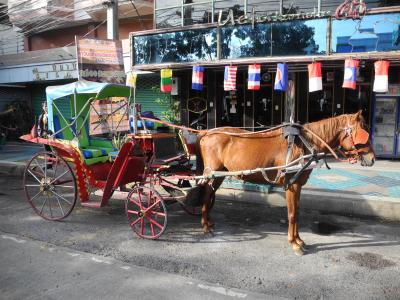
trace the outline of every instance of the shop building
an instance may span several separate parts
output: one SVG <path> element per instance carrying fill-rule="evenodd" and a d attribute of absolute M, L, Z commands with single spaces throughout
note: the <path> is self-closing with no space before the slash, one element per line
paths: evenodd
<path fill-rule="evenodd" d="M 28 103 L 33 110 L 35 116 L 40 115 L 42 108 L 42 102 L 46 100 L 45 90 L 47 86 L 64 84 L 78 80 L 76 57 L 75 36 L 99 39 L 107 39 L 106 10 L 101 1 L 60 1 L 56 7 L 52 1 L 45 0 L 41 1 L 28 0 L 24 1 L 10 0 L 0 6 L 0 10 L 7 13 L 0 18 L 0 113 L 13 101 L 22 101 Z M 119 37 L 123 44 L 125 71 L 129 70 L 131 65 L 130 58 L 129 33 L 153 28 L 153 1 L 142 0 L 136 1 L 133 6 L 131 1 L 119 1 Z M 153 110 L 160 113 L 166 109 L 153 101 L 161 95 L 153 87 L 160 83 L 157 76 L 150 74 L 142 75 L 138 83 L 138 91 L 137 96 L 146 109 Z M 67 116 L 69 105 L 60 107 Z"/>
<path fill-rule="evenodd" d="M 400 6 L 388 1 L 366 1 L 367 13 L 358 20 L 335 18 L 334 11 L 343 1 L 250 1 L 205 1 L 200 4 L 178 0 L 164 7 L 165 1 L 155 1 L 155 30 L 131 33 L 133 69 L 158 72 L 164 68 L 172 68 L 175 81 L 174 98 L 181 102 L 181 122 L 187 126 L 203 115 L 206 128 L 222 126 L 246 127 L 255 130 L 288 121 L 287 93 L 274 91 L 274 82 L 277 63 L 287 63 L 289 71 L 289 79 L 293 81 L 295 99 L 294 112 L 295 120 L 302 123 L 311 122 L 345 113 L 353 113 L 361 109 L 366 120 L 372 129 L 372 138 L 378 157 L 400 157 L 399 107 L 400 59 Z M 390 89 L 386 95 L 373 93 L 374 63 L 378 60 L 390 60 L 389 79 Z M 360 59 L 356 90 L 342 89 L 345 58 Z M 323 91 L 308 93 L 308 80 L 307 65 L 316 61 L 322 63 Z M 259 91 L 247 90 L 248 64 L 261 64 L 261 87 Z M 235 91 L 223 91 L 224 69 L 228 65 L 238 66 Z M 197 64 L 205 67 L 204 88 L 201 92 L 191 89 L 192 68 Z M 206 112 L 195 108 L 204 107 L 206 102 Z"/>

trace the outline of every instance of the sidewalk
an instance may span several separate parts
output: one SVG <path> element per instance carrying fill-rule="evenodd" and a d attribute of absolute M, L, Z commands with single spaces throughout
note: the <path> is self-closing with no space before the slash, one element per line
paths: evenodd
<path fill-rule="evenodd" d="M 330 161 L 331 171 L 324 167 L 313 170 L 309 181 L 303 188 L 301 202 L 302 208 L 319 210 L 325 212 L 332 212 L 343 214 L 359 215 L 381 217 L 400 221 L 400 160 L 377 160 L 373 167 L 363 167 L 358 164 L 351 165 L 350 163 Z M 218 192 L 218 196 L 230 200 L 265 202 L 270 205 L 286 206 L 282 188 L 245 183 L 236 180 L 226 179 Z M 8 142 L 0 151 L 0 174 L 22 176 L 24 168 L 28 160 L 36 153 L 43 150 L 42 146 L 25 142 Z"/>

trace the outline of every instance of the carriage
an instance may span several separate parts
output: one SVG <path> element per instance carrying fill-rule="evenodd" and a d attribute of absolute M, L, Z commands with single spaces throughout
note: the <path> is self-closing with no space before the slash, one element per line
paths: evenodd
<path fill-rule="evenodd" d="M 89 82 L 82 80 L 61 86 L 54 86 L 46 88 L 47 116 L 48 130 L 38 130 L 34 128 L 31 133 L 20 137 L 24 140 L 35 143 L 43 144 L 46 150 L 34 155 L 27 165 L 24 174 L 23 183 L 27 200 L 38 215 L 47 220 L 61 220 L 67 217 L 73 209 L 79 196 L 81 207 L 100 208 L 107 205 L 114 192 L 123 195 L 126 200 L 125 211 L 130 225 L 136 234 L 144 238 L 154 239 L 159 237 L 166 228 L 168 215 L 166 203 L 178 202 L 187 213 L 195 215 L 199 214 L 199 198 L 200 188 L 191 186 L 190 180 L 193 176 L 190 154 L 181 133 L 172 132 L 165 128 L 145 128 L 155 125 L 147 121 L 134 120 L 128 117 L 129 110 L 136 110 L 130 101 L 132 94 L 131 88 L 126 86 L 104 83 Z M 122 140 L 121 131 L 127 133 Z M 114 133 L 114 142 L 109 136 Z"/>
<path fill-rule="evenodd" d="M 328 153 L 339 159 L 333 148 L 338 148 L 352 164 L 359 159 L 364 166 L 374 165 L 375 157 L 361 112 L 339 116 L 307 124 L 286 123 L 257 132 L 248 131 L 238 128 L 217 128 L 204 131 L 198 138 L 198 171 L 202 175 L 195 175 L 190 160 L 188 148 L 182 135 L 164 130 L 147 130 L 154 125 L 154 119 L 141 115 L 138 106 L 129 103 L 132 93 L 129 87 L 111 84 L 78 81 L 67 85 L 46 88 L 48 130 L 34 131 L 20 138 L 28 141 L 45 145 L 46 151 L 37 154 L 28 162 L 24 175 L 24 187 L 27 199 L 37 214 L 48 220 L 60 220 L 66 218 L 74 208 L 79 193 L 81 206 L 95 208 L 105 207 L 113 194 L 119 193 L 128 186 L 130 191 L 125 198 L 125 210 L 130 225 L 136 234 L 143 238 L 156 239 L 165 231 L 168 215 L 166 204 L 178 202 L 189 214 L 201 214 L 201 223 L 205 232 L 209 232 L 213 224 L 209 214 L 214 202 L 215 193 L 226 176 L 234 176 L 249 182 L 274 184 L 285 188 L 288 208 L 288 239 L 296 254 L 302 254 L 304 245 L 298 233 L 297 217 L 301 188 L 307 181 L 313 168 L 325 162 Z M 122 142 L 114 143 L 106 136 L 100 136 L 107 131 L 115 134 L 121 124 L 128 133 Z M 70 107 L 70 113 L 64 114 L 61 105 Z M 91 197 L 98 192 L 102 200 L 94 201 Z M 124 104 L 121 99 L 129 99 Z M 138 130 L 139 124 L 143 130 Z"/>

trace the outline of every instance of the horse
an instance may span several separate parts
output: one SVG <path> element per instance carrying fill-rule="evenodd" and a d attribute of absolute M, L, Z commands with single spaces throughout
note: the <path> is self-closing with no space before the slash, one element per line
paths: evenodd
<path fill-rule="evenodd" d="M 297 137 L 288 152 L 288 142 L 284 135 L 284 125 L 274 130 L 267 130 L 263 132 L 251 132 L 238 128 L 226 127 L 211 129 L 199 135 L 197 141 L 197 163 L 198 174 L 208 175 L 213 171 L 226 171 L 231 172 L 243 170 L 254 170 L 258 168 L 266 168 L 285 165 L 288 160 L 292 161 L 308 153 L 310 144 L 319 153 L 329 153 L 329 148 L 341 148 L 346 158 L 360 159 L 363 166 L 373 166 L 375 159 L 375 154 L 370 143 L 366 125 L 361 111 L 354 114 L 346 114 L 299 126 L 301 134 L 308 143 L 308 147 Z M 298 211 L 302 186 L 306 184 L 313 169 L 306 169 L 294 178 L 293 172 L 281 177 L 278 170 L 268 170 L 248 175 L 239 176 L 239 179 L 249 182 L 261 184 L 269 184 L 273 183 L 278 186 L 285 186 L 285 193 L 287 205 L 288 225 L 288 241 L 297 255 L 303 255 L 307 245 L 300 237 L 298 229 Z M 212 233 L 211 228 L 214 224 L 209 215 L 210 211 L 211 199 L 224 180 L 224 177 L 208 178 L 201 183 L 204 188 L 202 204 L 201 224 L 205 233 Z M 294 179 L 294 183 L 289 181 Z"/>

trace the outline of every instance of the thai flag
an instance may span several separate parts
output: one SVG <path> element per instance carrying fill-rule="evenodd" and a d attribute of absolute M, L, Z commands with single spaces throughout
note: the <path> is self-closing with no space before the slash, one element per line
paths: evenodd
<path fill-rule="evenodd" d="M 192 79 L 192 89 L 195 90 L 203 90 L 203 86 L 204 82 L 203 83 L 204 77 L 204 67 L 202 66 L 193 66 Z"/>
<path fill-rule="evenodd" d="M 256 64 L 252 65 L 249 65 L 248 72 L 248 89 L 251 90 L 259 90 L 260 88 L 260 69 L 261 69 L 260 65 Z"/>
<path fill-rule="evenodd" d="M 277 66 L 277 70 L 275 80 L 274 89 L 277 90 L 281 91 L 285 91 L 287 90 L 288 82 L 288 68 L 286 64 L 278 64 Z"/>
<path fill-rule="evenodd" d="M 378 61 L 374 63 L 375 69 L 375 78 L 373 87 L 373 91 L 376 92 L 380 93 L 384 93 L 388 91 L 388 79 L 389 61 Z"/>
<path fill-rule="evenodd" d="M 356 89 L 356 81 L 357 71 L 359 64 L 359 60 L 347 59 L 345 61 L 344 80 L 342 88 Z"/>
<path fill-rule="evenodd" d="M 225 66 L 224 83 L 224 89 L 225 91 L 236 90 L 236 82 L 237 66 Z"/>
<path fill-rule="evenodd" d="M 320 62 L 316 62 L 308 65 L 309 83 L 309 92 L 312 92 L 322 90 L 322 77 L 321 64 Z"/>

